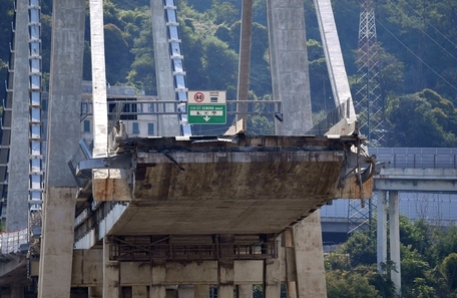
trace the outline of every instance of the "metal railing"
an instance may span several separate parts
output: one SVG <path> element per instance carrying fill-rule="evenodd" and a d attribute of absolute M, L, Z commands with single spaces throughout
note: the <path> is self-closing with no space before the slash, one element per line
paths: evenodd
<path fill-rule="evenodd" d="M 247 260 L 276 258 L 278 248 L 276 242 L 264 243 L 260 245 L 226 244 L 132 244 L 115 242 L 110 248 L 109 254 L 110 260 L 134 262 L 140 262 L 154 260 L 218 260 L 222 258 L 230 258 Z"/>
<path fill-rule="evenodd" d="M 183 101 L 141 100 L 136 101 L 132 100 L 108 101 L 108 116 L 114 116 L 120 113 L 121 119 L 125 118 L 126 120 L 135 119 L 134 117 L 145 115 L 161 115 L 168 114 L 177 115 L 186 114 L 186 112 L 182 112 L 180 111 L 183 106 L 185 107 L 187 103 Z M 227 114 L 238 114 L 242 112 L 237 112 L 237 105 L 242 104 L 247 104 L 247 114 L 254 115 L 274 115 L 281 112 L 281 101 L 269 100 L 260 100 L 256 101 L 250 100 L 229 100 L 227 103 Z M 82 116 L 89 116 L 93 115 L 93 111 L 92 102 L 83 102 L 81 105 Z M 166 105 L 170 105 L 170 104 L 174 105 L 174 111 L 170 112 L 165 109 Z"/>
<path fill-rule="evenodd" d="M 457 168 L 457 148 L 369 148 L 370 155 L 376 155 L 377 161 L 390 163 L 390 167 L 395 168 Z"/>

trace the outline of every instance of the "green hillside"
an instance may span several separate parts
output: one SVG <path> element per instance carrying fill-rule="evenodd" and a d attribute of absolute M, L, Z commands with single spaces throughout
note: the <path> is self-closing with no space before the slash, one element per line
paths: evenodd
<path fill-rule="evenodd" d="M 454 0 L 428 1 L 383 0 L 376 2 L 376 11 L 380 66 L 380 90 L 385 125 L 386 139 L 382 146 L 457 146 L 457 118 L 455 106 L 457 102 L 457 28 L 455 24 L 457 4 Z M 178 0 L 178 16 L 189 89 L 227 89 L 229 99 L 234 99 L 236 95 L 237 61 L 238 57 L 240 17 L 240 0 Z M 105 24 L 107 79 L 110 84 L 130 84 L 151 94 L 156 94 L 151 26 L 147 0 L 107 0 L 105 4 Z M 312 0 L 304 0 L 309 51 L 311 90 L 314 113 L 317 117 L 334 107 L 324 59 Z M 259 100 L 271 98 L 271 87 L 268 56 L 268 38 L 266 26 L 265 1 L 255 0 L 250 86 L 252 99 Z M 357 54 L 359 17 L 359 0 L 334 0 L 334 11 L 348 75 L 354 94 L 359 89 L 356 59 Z M 5 78 L 11 37 L 11 24 L 13 17 L 13 0 L 0 0 L 0 29 L 3 37 L 0 46 L 0 75 Z M 51 1 L 46 0 L 42 2 L 43 53 L 43 71 L 49 73 L 49 61 L 51 14 Z M 84 79 L 90 80 L 90 60 L 89 25 L 87 20 L 84 68 Z M 263 132 L 262 124 L 252 132 Z M 4 84 L 1 84 L 0 94 L 4 94 Z M 431 138 L 422 138 L 425 133 Z"/>

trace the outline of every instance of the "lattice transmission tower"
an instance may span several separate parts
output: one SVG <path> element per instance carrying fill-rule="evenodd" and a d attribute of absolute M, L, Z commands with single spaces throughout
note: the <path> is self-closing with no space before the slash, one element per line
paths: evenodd
<path fill-rule="evenodd" d="M 356 63 L 358 68 L 357 90 L 355 96 L 355 106 L 359 121 L 359 126 L 363 134 L 365 134 L 371 146 L 378 146 L 383 144 L 384 138 L 383 119 L 384 121 L 384 109 L 380 91 L 379 76 L 379 63 L 375 13 L 374 0 L 360 0 L 360 5 L 361 9 L 360 13 L 359 32 L 357 59 Z"/>
<path fill-rule="evenodd" d="M 359 127 L 362 134 L 366 136 L 370 146 L 378 146 L 384 143 L 384 131 L 383 127 L 384 109 L 380 91 L 379 76 L 379 63 L 375 13 L 375 9 L 373 0 L 360 0 L 360 9 L 359 36 L 357 58 L 356 64 L 358 68 L 357 83 L 357 90 L 354 97 L 355 109 L 358 116 Z M 348 233 L 350 234 L 359 229 L 368 228 L 372 228 L 371 219 L 372 212 L 375 208 L 375 200 L 371 199 L 365 204 L 360 200 L 354 199 L 349 202 L 348 218 L 349 222 Z"/>

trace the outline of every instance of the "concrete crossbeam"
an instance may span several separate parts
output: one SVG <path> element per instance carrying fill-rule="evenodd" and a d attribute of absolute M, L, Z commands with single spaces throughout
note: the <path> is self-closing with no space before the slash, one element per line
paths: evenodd
<path fill-rule="evenodd" d="M 195 261 L 186 263 L 178 262 L 167 262 L 164 266 L 166 274 L 161 283 L 165 286 L 176 285 L 203 285 L 201 295 L 209 295 L 204 288 L 209 285 L 218 285 L 218 261 Z M 103 285 L 103 266 L 102 255 L 103 251 L 99 249 L 91 250 L 75 250 L 74 253 L 72 279 L 72 287 L 98 287 Z M 247 285 L 264 284 L 264 260 L 235 260 L 233 267 L 233 285 Z M 119 264 L 120 284 L 123 286 L 150 286 L 152 278 L 152 271 L 150 263 L 132 262 L 122 262 Z M 276 265 L 279 270 L 268 274 L 275 274 L 268 280 L 283 283 L 287 281 L 296 282 L 296 277 L 294 273 L 290 274 L 286 277 L 286 272 L 284 264 L 286 263 L 284 249 L 280 249 Z"/>
<path fill-rule="evenodd" d="M 454 176 L 454 180 L 448 179 L 439 178 L 433 179 L 419 179 L 415 178 L 411 179 L 396 179 L 392 178 L 388 179 L 383 178 L 374 180 L 374 189 L 380 191 L 390 191 L 413 192 L 420 192 L 443 193 L 457 193 L 457 176 Z"/>
<path fill-rule="evenodd" d="M 382 168 L 380 174 L 374 177 L 381 179 L 418 179 L 431 180 L 436 179 L 451 180 L 455 180 L 455 177 L 457 177 L 457 169 L 453 168 L 386 168 Z"/>

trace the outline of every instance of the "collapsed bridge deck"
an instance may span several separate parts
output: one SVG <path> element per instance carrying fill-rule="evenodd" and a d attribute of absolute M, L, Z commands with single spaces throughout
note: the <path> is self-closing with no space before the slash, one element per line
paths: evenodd
<path fill-rule="evenodd" d="M 350 148 L 357 144 L 359 138 L 351 136 L 334 139 L 310 136 L 297 137 L 275 136 L 251 136 L 240 135 L 232 137 L 212 137 L 125 139 L 117 149 L 117 158 L 122 157 L 130 162 L 124 169 L 95 169 L 92 181 L 92 194 L 95 201 L 126 201 L 125 206 L 116 221 L 103 231 L 108 235 L 198 235 L 221 234 L 277 234 L 304 218 L 321 206 L 338 197 L 360 197 L 360 188 L 350 178 L 343 188 L 344 173 L 348 165 L 348 157 L 351 153 Z M 368 197 L 372 191 L 365 191 L 364 196 Z"/>

